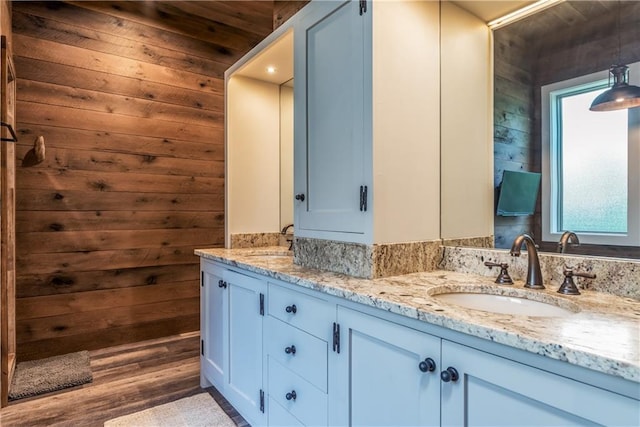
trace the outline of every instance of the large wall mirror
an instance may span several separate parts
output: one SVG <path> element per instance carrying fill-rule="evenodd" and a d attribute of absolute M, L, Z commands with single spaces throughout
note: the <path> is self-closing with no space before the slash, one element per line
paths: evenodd
<path fill-rule="evenodd" d="M 549 148 L 545 122 L 554 120 L 544 106 L 549 100 L 548 90 L 543 93 L 543 89 L 565 82 L 567 87 L 590 74 L 606 87 L 608 70 L 612 64 L 622 63 L 630 65 L 631 84 L 640 85 L 640 42 L 640 1 L 595 1 L 565 1 L 494 31 L 494 176 L 496 189 L 500 184 L 505 170 L 543 173 L 543 182 L 548 168 L 545 164 Z M 639 227 L 637 206 L 640 193 L 637 184 L 640 165 L 640 107 L 621 112 L 624 143 L 614 150 L 614 125 L 598 137 L 590 130 L 588 137 L 598 139 L 597 148 L 591 148 L 588 142 L 577 144 L 576 154 L 566 154 L 559 160 L 583 173 L 597 174 L 585 157 L 595 158 L 600 169 L 619 174 L 624 168 L 608 161 L 614 151 L 625 157 L 620 164 L 627 167 L 624 177 L 609 182 L 599 176 L 591 185 L 582 180 L 584 194 L 579 199 L 590 198 L 578 208 L 579 217 L 585 217 L 599 209 L 609 209 L 622 202 L 616 200 L 613 193 L 624 194 L 630 207 L 621 209 L 632 230 Z M 542 250 L 557 252 L 558 240 L 544 236 L 548 221 L 543 221 L 543 212 L 550 211 L 544 201 L 546 196 L 542 190 L 538 197 L 534 215 L 525 216 L 495 216 L 495 243 L 497 248 L 509 248 L 515 237 L 522 233 L 531 233 Z M 640 259 L 640 248 L 637 243 L 584 243 L 588 238 L 583 238 L 579 245 L 570 245 L 565 252 L 576 254 L 633 258 Z M 612 118 L 609 112 L 588 112 L 591 116 L 581 116 L 578 122 L 584 124 Z M 577 90 L 585 93 L 587 111 L 591 97 L 597 96 L 584 86 Z M 587 236 L 579 223 L 573 222 L 577 236 Z M 569 125 L 569 118 L 561 115 L 557 126 Z M 565 180 L 575 175 L 567 166 Z M 606 212 L 605 222 L 612 222 L 613 214 Z M 625 235 L 622 227 L 613 230 Z M 563 111 L 569 111 L 568 105 Z"/>

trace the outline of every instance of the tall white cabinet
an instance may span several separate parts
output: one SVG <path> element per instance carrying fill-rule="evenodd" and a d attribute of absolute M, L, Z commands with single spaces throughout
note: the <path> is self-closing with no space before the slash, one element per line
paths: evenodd
<path fill-rule="evenodd" d="M 371 143 L 365 132 L 365 96 L 370 90 L 370 50 L 365 48 L 365 41 L 369 40 L 371 17 L 359 15 L 359 2 L 344 2 L 332 1 L 309 5 L 315 9 L 299 22 L 294 34 L 295 68 L 294 106 L 295 110 L 295 193 L 297 209 L 296 234 L 318 232 L 365 233 L 370 214 L 361 201 L 360 188 L 371 187 Z"/>
<path fill-rule="evenodd" d="M 330 1 L 309 3 L 307 14 L 294 25 L 294 104 L 295 142 L 294 183 L 296 236 L 370 244 L 438 239 L 439 235 L 440 159 L 439 6 L 439 2 L 392 2 Z"/>

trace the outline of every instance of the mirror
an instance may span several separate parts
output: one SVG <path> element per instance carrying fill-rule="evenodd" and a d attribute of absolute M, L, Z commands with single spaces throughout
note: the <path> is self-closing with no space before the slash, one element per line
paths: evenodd
<path fill-rule="evenodd" d="M 631 63 L 640 61 L 640 49 L 637 41 L 640 24 L 640 2 L 566 1 L 494 31 L 494 184 L 497 189 L 501 181 L 504 170 L 542 172 L 541 113 L 541 86 L 605 70 L 615 63 Z M 514 217 L 496 216 L 494 233 L 496 248 L 509 248 L 515 237 L 524 232 L 530 233 L 543 250 L 556 252 L 557 242 L 542 242 L 541 199 L 540 192 L 534 215 Z M 582 244 L 568 248 L 567 253 L 589 255 L 640 258 L 640 247 L 592 245 Z"/>
<path fill-rule="evenodd" d="M 280 191 L 280 227 L 281 229 L 294 222 L 294 214 L 293 169 L 293 94 L 294 80 L 292 79 L 280 85 Z"/>
<path fill-rule="evenodd" d="M 226 72 L 226 156 L 225 197 L 227 218 L 224 244 L 228 247 L 242 247 L 248 245 L 277 245 L 280 239 L 280 233 L 284 226 L 293 223 L 293 78 L 293 31 L 289 29 L 275 32 Z"/>

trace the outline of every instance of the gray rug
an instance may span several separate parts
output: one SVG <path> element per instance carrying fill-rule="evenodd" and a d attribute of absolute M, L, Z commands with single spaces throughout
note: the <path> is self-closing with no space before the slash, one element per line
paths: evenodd
<path fill-rule="evenodd" d="M 91 382 L 93 379 L 91 371 L 88 350 L 74 353 L 37 360 L 22 362 L 16 366 L 9 393 L 9 401 L 38 395 Z"/>
<path fill-rule="evenodd" d="M 236 425 L 219 406 L 212 396 L 207 393 L 201 393 L 196 395 L 158 406 L 128 415 L 109 420 L 104 423 L 104 427 L 176 427 L 180 426 L 199 427 L 209 426 L 222 427 L 235 427 Z"/>

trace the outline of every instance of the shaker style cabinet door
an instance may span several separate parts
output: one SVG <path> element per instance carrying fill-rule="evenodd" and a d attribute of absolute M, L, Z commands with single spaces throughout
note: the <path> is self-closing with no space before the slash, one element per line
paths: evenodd
<path fill-rule="evenodd" d="M 216 387 L 242 416 L 253 426 L 265 425 L 264 402 L 262 354 L 263 342 L 263 321 L 267 286 L 265 281 L 229 270 L 214 263 L 202 260 L 201 265 L 201 337 L 202 341 L 201 358 L 201 384 L 206 387 L 209 383 Z"/>
<path fill-rule="evenodd" d="M 558 375 L 458 344 L 443 340 L 442 349 L 442 370 L 455 369 L 458 375 L 457 379 L 442 383 L 442 426 L 448 426 L 556 426 L 627 425 L 636 425 L 640 419 L 640 406 L 638 401 Z"/>
<path fill-rule="evenodd" d="M 225 396 L 229 401 L 247 420 L 253 426 L 266 424 L 266 419 L 263 411 L 264 403 L 261 399 L 263 372 L 263 328 L 264 310 L 267 285 L 264 281 L 227 270 L 224 275 L 225 281 L 228 285 L 229 298 L 228 309 L 228 344 L 229 360 L 225 388 Z"/>
<path fill-rule="evenodd" d="M 228 325 L 228 319 L 227 288 L 222 277 L 224 270 L 205 261 L 201 261 L 201 368 L 201 376 L 219 390 L 223 390 L 225 381 L 224 379 L 228 362 L 226 341 Z"/>
<path fill-rule="evenodd" d="M 440 424 L 440 339 L 413 329 L 342 307 L 338 307 L 338 321 L 340 328 L 340 353 L 332 355 L 331 383 L 330 425 L 361 426 L 434 426 Z"/>
<path fill-rule="evenodd" d="M 294 85 L 295 159 L 295 194 L 296 234 L 303 237 L 319 237 L 315 232 L 365 233 L 367 216 L 371 208 L 371 186 L 369 180 L 371 165 L 371 131 L 366 118 L 371 116 L 371 13 L 360 14 L 360 1 L 331 1 L 313 3 L 306 6 L 314 8 L 295 28 Z"/>

